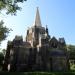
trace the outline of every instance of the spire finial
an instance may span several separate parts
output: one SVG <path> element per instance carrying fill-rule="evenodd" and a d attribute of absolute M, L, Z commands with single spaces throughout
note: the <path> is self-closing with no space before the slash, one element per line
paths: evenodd
<path fill-rule="evenodd" d="M 46 24 L 46 32 L 48 35 L 48 28 Z"/>
<path fill-rule="evenodd" d="M 39 7 L 37 7 L 35 19 L 35 21 L 34 25 L 37 26 L 42 26 L 41 23 L 39 11 Z"/>

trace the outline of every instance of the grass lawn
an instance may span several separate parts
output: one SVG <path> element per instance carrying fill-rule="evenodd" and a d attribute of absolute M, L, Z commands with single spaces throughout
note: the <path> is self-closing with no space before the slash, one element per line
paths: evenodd
<path fill-rule="evenodd" d="M 0 72 L 0 75 L 75 75 L 75 72 Z"/>

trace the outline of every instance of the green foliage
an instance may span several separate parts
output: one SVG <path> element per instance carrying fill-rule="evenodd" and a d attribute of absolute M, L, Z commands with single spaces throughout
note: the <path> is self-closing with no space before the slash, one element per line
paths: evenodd
<path fill-rule="evenodd" d="M 70 55 L 70 59 L 74 59 L 75 61 L 75 45 L 68 45 L 68 47 L 67 47 Z"/>
<path fill-rule="evenodd" d="M 19 7 L 18 3 L 21 2 L 27 1 L 25 0 L 0 0 L 0 13 L 2 10 L 6 10 L 6 14 L 16 15 L 17 10 L 20 10 L 22 8 L 20 7 Z M 5 39 L 7 36 L 10 30 L 6 27 L 3 26 L 4 22 L 2 20 L 0 23 L 0 44 L 1 42 L 1 41 L 5 40 Z"/>
<path fill-rule="evenodd" d="M 74 70 L 75 72 L 75 64 L 71 65 L 71 70 Z"/>
<path fill-rule="evenodd" d="M 21 3 L 27 0 L 0 0 L 0 14 L 2 10 L 6 10 L 6 14 L 16 15 L 18 9 L 19 10 L 22 8 L 20 7 L 19 7 L 18 3 L 21 2 Z M 0 44 L 1 42 L 1 41 L 5 40 L 5 39 L 7 36 L 10 30 L 6 27 L 3 26 L 4 22 L 2 20 L 0 23 Z"/>
<path fill-rule="evenodd" d="M 69 52 L 70 51 L 75 51 L 75 45 L 68 45 Z"/>
<path fill-rule="evenodd" d="M 0 65 L 2 65 L 3 64 L 4 56 L 2 52 L 0 52 Z"/>
<path fill-rule="evenodd" d="M 3 65 L 4 56 L 2 52 L 0 52 L 0 71 L 2 71 Z"/>
<path fill-rule="evenodd" d="M 1 41 L 5 40 L 5 39 L 7 36 L 10 30 L 5 26 L 3 26 L 4 22 L 2 20 L 0 23 L 0 44 L 1 42 Z"/>
<path fill-rule="evenodd" d="M 5 8 L 5 4 L 1 1 L 0 2 L 0 10 L 4 9 Z"/>
<path fill-rule="evenodd" d="M 6 14 L 9 14 L 16 15 L 17 10 L 20 10 L 22 8 L 20 7 L 19 7 L 18 3 L 21 2 L 21 3 L 27 0 L 0 0 L 0 11 L 4 10 L 2 9 L 6 10 Z"/>
<path fill-rule="evenodd" d="M 6 49 L 2 49 L 2 52 L 5 57 L 6 51 Z"/>

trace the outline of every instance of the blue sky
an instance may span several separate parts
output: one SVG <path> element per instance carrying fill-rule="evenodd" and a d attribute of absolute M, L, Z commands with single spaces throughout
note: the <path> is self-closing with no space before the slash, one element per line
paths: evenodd
<path fill-rule="evenodd" d="M 36 8 L 37 7 L 39 7 L 40 16 L 41 18 L 42 26 L 46 27 L 44 26 L 48 25 L 49 33 L 51 36 L 51 37 L 55 36 L 58 40 L 59 37 L 64 37 L 67 44 L 71 44 L 75 45 L 75 0 L 27 0 L 26 2 L 19 4 L 22 8 L 22 10 L 17 12 L 17 16 L 5 15 L 3 11 L 3 14 L 0 15 L 0 20 L 3 19 L 5 23 L 5 26 L 9 27 L 7 28 L 12 28 L 13 32 L 12 30 L 9 35 L 6 39 L 6 40 L 3 41 L 0 47 L 1 48 L 6 48 L 7 44 L 8 39 L 9 40 L 13 40 L 16 34 L 17 35 L 22 35 L 24 40 L 25 40 L 26 32 L 27 28 L 32 26 L 33 23 L 35 18 Z"/>

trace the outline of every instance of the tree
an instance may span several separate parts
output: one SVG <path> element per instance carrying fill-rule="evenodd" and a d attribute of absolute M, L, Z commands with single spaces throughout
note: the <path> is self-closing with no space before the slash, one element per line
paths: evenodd
<path fill-rule="evenodd" d="M 19 10 L 22 8 L 20 7 L 19 7 L 18 3 L 21 2 L 27 1 L 25 0 L 0 0 L 0 13 L 2 10 L 6 10 L 6 14 L 16 15 L 18 9 Z M 0 44 L 2 40 L 3 41 L 7 36 L 10 30 L 6 27 L 2 25 L 5 23 L 2 21 L 0 23 Z"/>
<path fill-rule="evenodd" d="M 0 0 L 0 11 L 4 10 L 2 9 L 6 10 L 6 14 L 12 13 L 10 14 L 14 15 L 13 14 L 15 15 L 18 9 L 19 11 L 21 9 L 21 7 L 19 7 L 18 3 L 21 2 L 21 3 L 27 0 Z"/>
<path fill-rule="evenodd" d="M 73 51 L 75 51 L 75 45 L 68 45 L 68 50 Z"/>
<path fill-rule="evenodd" d="M 3 64 L 4 56 L 2 52 L 0 52 L 0 65 L 2 65 Z"/>
<path fill-rule="evenodd" d="M 2 41 L 6 39 L 5 38 L 8 36 L 8 32 L 9 33 L 11 29 L 10 29 L 5 26 L 3 26 L 4 23 L 1 19 L 0 24 L 0 45 Z"/>
<path fill-rule="evenodd" d="M 10 30 L 6 27 L 2 25 L 5 23 L 2 21 L 0 23 L 0 44 L 1 42 L 1 41 L 5 40 L 5 39 L 7 36 Z"/>
<path fill-rule="evenodd" d="M 2 52 L 5 58 L 6 53 L 6 49 L 3 49 Z"/>
<path fill-rule="evenodd" d="M 19 4 L 18 4 L 20 1 L 21 3 L 27 0 L 0 0 L 0 13 L 2 13 L 2 10 L 6 10 L 6 14 L 8 15 L 8 14 L 11 14 L 11 15 L 16 15 L 17 12 L 17 10 L 20 10 L 21 9 L 21 7 L 19 7 Z M 0 45 L 3 40 L 5 40 L 5 38 L 8 36 L 8 33 L 10 32 L 10 29 L 3 25 L 4 23 L 2 20 L 0 21 Z M 0 53 L 0 69 L 2 68 L 3 60 L 4 60 L 4 55 L 5 55 L 6 50 L 3 50 L 3 53 Z M 4 54 L 3 54 L 4 53 Z"/>
<path fill-rule="evenodd" d="M 4 56 L 2 52 L 0 52 L 0 71 L 2 71 L 3 66 Z"/>
<path fill-rule="evenodd" d="M 70 59 L 74 59 L 75 61 L 75 45 L 68 45 L 68 47 L 67 47 L 70 55 Z"/>

